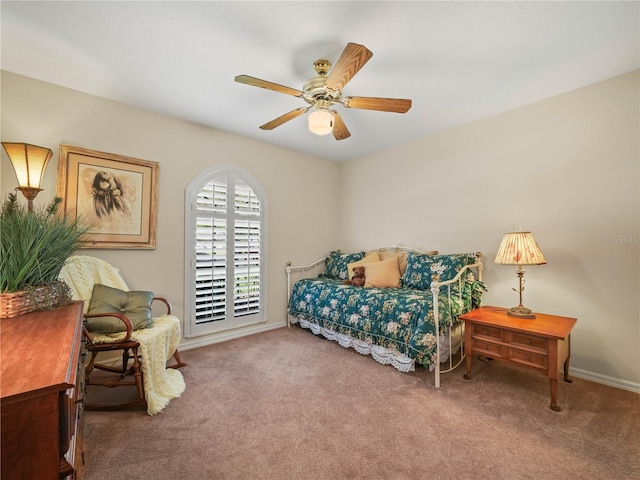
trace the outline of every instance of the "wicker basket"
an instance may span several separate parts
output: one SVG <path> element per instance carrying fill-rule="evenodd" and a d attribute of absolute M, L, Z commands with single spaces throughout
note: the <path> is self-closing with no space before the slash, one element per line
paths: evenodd
<path fill-rule="evenodd" d="M 0 294 L 0 318 L 11 318 L 35 311 L 51 309 L 64 304 L 70 303 L 71 299 L 68 285 L 60 280 L 46 285 L 31 287 L 27 289 L 15 292 L 3 293 Z"/>

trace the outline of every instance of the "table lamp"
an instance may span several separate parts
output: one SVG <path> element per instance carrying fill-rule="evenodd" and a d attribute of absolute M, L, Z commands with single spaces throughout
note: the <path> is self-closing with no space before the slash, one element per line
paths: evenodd
<path fill-rule="evenodd" d="M 537 265 L 546 264 L 546 261 L 531 232 L 513 232 L 505 234 L 496 256 L 495 263 L 518 266 L 516 273 L 519 279 L 519 290 L 513 289 L 519 293 L 519 305 L 508 310 L 507 315 L 514 317 L 532 319 L 536 317 L 532 310 L 523 306 L 522 301 L 522 293 L 524 289 L 524 272 L 522 265 Z"/>

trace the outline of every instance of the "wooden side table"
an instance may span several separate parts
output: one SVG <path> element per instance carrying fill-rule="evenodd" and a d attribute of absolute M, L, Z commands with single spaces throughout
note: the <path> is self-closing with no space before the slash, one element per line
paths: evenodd
<path fill-rule="evenodd" d="M 561 410 L 557 403 L 558 371 L 563 367 L 565 382 L 572 383 L 569 375 L 570 343 L 570 332 L 578 320 L 574 318 L 536 313 L 536 319 L 524 319 L 507 316 L 507 308 L 485 306 L 459 316 L 465 321 L 465 340 L 466 370 L 465 379 L 470 380 L 472 358 L 474 354 L 533 369 L 545 374 L 550 380 L 551 409 L 555 411 Z"/>

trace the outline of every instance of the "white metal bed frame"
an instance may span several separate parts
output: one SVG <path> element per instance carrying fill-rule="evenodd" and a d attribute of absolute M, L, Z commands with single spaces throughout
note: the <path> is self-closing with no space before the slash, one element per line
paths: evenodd
<path fill-rule="evenodd" d="M 477 279 L 482 281 L 483 264 L 481 252 L 476 252 L 477 262 L 463 267 L 453 279 L 443 282 L 435 281 L 431 282 L 430 290 L 433 296 L 434 321 L 436 341 L 436 361 L 434 369 L 435 377 L 435 387 L 440 389 L 440 374 L 450 372 L 459 366 L 465 360 L 464 345 L 464 331 L 461 331 L 461 336 L 459 354 L 454 362 L 452 335 L 450 328 L 447 336 L 449 344 L 448 368 L 442 369 L 440 360 L 441 356 L 440 337 L 439 306 L 438 299 L 442 288 L 446 288 L 446 293 L 449 299 L 451 295 L 451 286 L 457 283 L 461 286 L 462 282 L 466 281 L 467 275 L 476 268 L 477 274 Z M 326 256 L 308 265 L 300 266 L 292 266 L 291 262 L 287 263 L 286 269 L 287 279 L 287 326 L 291 327 L 288 310 L 292 286 L 292 277 L 295 273 L 300 275 L 298 279 L 313 278 L 324 272 L 326 265 Z M 424 251 L 407 247 L 394 245 L 382 247 L 367 251 L 371 252 L 375 251 L 380 252 L 389 251 L 395 253 L 407 253 L 411 251 L 435 255 L 439 253 L 435 251 Z M 462 292 L 461 287 L 458 292 Z"/>

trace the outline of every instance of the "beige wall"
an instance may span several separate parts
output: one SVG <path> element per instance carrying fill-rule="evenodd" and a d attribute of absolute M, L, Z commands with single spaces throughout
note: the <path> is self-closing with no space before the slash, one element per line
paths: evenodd
<path fill-rule="evenodd" d="M 54 152 L 37 205 L 51 200 L 56 189 L 57 147 L 62 143 L 159 162 L 160 170 L 158 242 L 155 251 L 89 250 L 82 252 L 103 258 L 121 268 L 131 288 L 148 288 L 172 298 L 178 315 L 184 311 L 184 189 L 191 179 L 209 167 L 225 164 L 241 167 L 260 183 L 268 198 L 269 296 L 267 329 L 285 321 L 286 291 L 284 266 L 288 259 L 298 264 L 311 262 L 337 247 L 354 250 L 396 243 L 444 252 L 481 251 L 486 255 L 485 279 L 490 288 L 485 304 L 512 306 L 519 300 L 511 288 L 518 284 L 513 268 L 492 263 L 503 233 L 517 226 L 533 231 L 549 263 L 527 268 L 524 304 L 539 311 L 578 317 L 572 340 L 572 371 L 580 376 L 640 391 L 640 245 L 640 172 L 638 72 L 623 76 L 343 164 L 338 164 L 2 71 L 2 141 L 25 141 L 52 148 Z M 15 186 L 15 176 L 3 150 L 0 189 L 3 199 Z M 183 342 L 185 347 L 229 338 L 223 334 Z"/>
<path fill-rule="evenodd" d="M 268 322 L 265 329 L 284 324 L 287 299 L 285 265 L 290 260 L 299 264 L 325 255 L 337 242 L 336 216 L 337 212 L 338 164 L 176 119 L 2 71 L 1 137 L 3 141 L 23 141 L 52 148 L 54 156 L 45 173 L 44 189 L 35 200 L 36 206 L 49 202 L 56 192 L 59 143 L 159 162 L 159 189 L 157 246 L 156 250 L 85 250 L 81 253 L 102 258 L 119 267 L 130 288 L 148 289 L 171 298 L 176 313 L 182 317 L 184 310 L 184 193 L 188 183 L 204 170 L 222 164 L 240 167 L 259 183 L 268 198 Z M 16 186 L 16 178 L 6 153 L 2 150 L 1 179 L 2 199 Z M 182 346 L 227 338 L 226 333 L 187 341 Z"/>
<path fill-rule="evenodd" d="M 635 72 L 461 127 L 424 138 L 340 165 L 340 195 L 342 207 L 340 244 L 349 250 L 396 243 L 448 252 L 482 251 L 486 255 L 485 279 L 490 289 L 484 303 L 510 307 L 518 304 L 518 296 L 510 288 L 518 286 L 514 267 L 492 263 L 503 234 L 519 226 L 534 233 L 548 264 L 526 268 L 524 304 L 534 310 L 579 318 L 572 336 L 572 370 L 578 375 L 640 391 L 640 218 L 639 75 Z"/>

